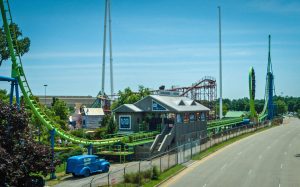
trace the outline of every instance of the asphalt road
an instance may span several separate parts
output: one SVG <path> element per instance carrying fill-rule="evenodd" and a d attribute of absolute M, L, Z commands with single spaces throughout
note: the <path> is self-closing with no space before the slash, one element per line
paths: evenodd
<path fill-rule="evenodd" d="M 270 187 L 300 187 L 300 119 L 291 118 L 288 124 L 285 124 L 251 136 L 235 143 L 221 150 L 201 161 L 195 163 L 182 172 L 165 183 L 161 186 L 181 187 L 183 186 L 196 187 L 251 187 L 255 186 Z"/>

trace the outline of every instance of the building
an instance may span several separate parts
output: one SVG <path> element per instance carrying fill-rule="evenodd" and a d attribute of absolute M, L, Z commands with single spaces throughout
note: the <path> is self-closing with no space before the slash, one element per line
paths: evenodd
<path fill-rule="evenodd" d="M 154 141 L 151 145 L 150 150 L 152 152 L 160 152 L 164 151 L 168 148 L 175 146 L 179 143 L 187 140 L 187 139 L 191 140 L 197 136 L 206 136 L 207 123 L 206 118 L 210 109 L 187 97 L 181 97 L 175 92 L 164 92 L 159 95 L 149 95 L 133 104 L 125 104 L 115 109 L 114 111 L 117 122 L 119 126 L 119 132 L 130 133 L 141 131 L 160 131 L 161 133 L 157 135 Z"/>
<path fill-rule="evenodd" d="M 105 114 L 102 108 L 85 108 L 87 107 L 83 108 L 81 115 L 82 115 L 82 128 L 86 128 L 91 129 L 99 128 L 101 125 L 102 120 Z"/>
<path fill-rule="evenodd" d="M 237 118 L 244 117 L 248 115 L 248 112 L 244 111 L 228 111 L 224 117 L 227 118 Z"/>
<path fill-rule="evenodd" d="M 49 107 L 50 107 L 53 101 L 53 98 L 56 98 L 65 102 L 68 108 L 69 107 L 74 107 L 76 103 L 81 103 L 83 105 L 87 106 L 91 106 L 97 98 L 96 97 L 88 96 L 45 96 L 37 96 L 39 99 L 40 103 L 45 104 Z"/>

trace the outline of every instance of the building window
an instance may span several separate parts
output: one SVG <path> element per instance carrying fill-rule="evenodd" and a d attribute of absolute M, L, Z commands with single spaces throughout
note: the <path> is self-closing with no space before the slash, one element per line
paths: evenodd
<path fill-rule="evenodd" d="M 177 123 L 182 123 L 183 122 L 183 118 L 182 114 L 178 114 L 177 113 L 176 118 Z"/>
<path fill-rule="evenodd" d="M 200 121 L 200 113 L 198 111 L 196 114 L 196 118 L 195 119 L 196 121 Z"/>
<path fill-rule="evenodd" d="M 191 113 L 189 116 L 189 121 L 191 122 L 195 122 L 195 117 L 194 113 Z"/>
<path fill-rule="evenodd" d="M 190 114 L 186 113 L 184 115 L 184 123 L 189 123 L 189 115 Z"/>
<path fill-rule="evenodd" d="M 205 113 L 203 112 L 201 112 L 201 121 L 205 121 Z"/>
<path fill-rule="evenodd" d="M 119 129 L 131 129 L 131 116 L 129 115 L 120 115 L 119 118 Z"/>

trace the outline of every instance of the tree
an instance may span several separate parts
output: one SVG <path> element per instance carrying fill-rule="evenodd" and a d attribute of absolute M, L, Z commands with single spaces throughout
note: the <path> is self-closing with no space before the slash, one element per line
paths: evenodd
<path fill-rule="evenodd" d="M 288 108 L 286 104 L 283 100 L 279 100 L 275 101 L 275 103 L 277 107 L 277 114 L 283 114 L 287 112 Z"/>
<path fill-rule="evenodd" d="M 54 112 L 56 117 L 57 116 L 62 120 L 66 120 L 68 119 L 69 111 L 68 107 L 67 107 L 65 102 L 56 98 L 54 100 L 53 98 L 52 109 Z"/>
<path fill-rule="evenodd" d="M 111 106 L 111 110 L 115 109 L 120 106 L 124 104 L 130 104 L 134 103 L 147 96 L 150 95 L 150 91 L 149 88 L 145 88 L 145 87 L 140 85 L 139 87 L 139 91 L 138 92 L 134 92 L 128 87 L 123 90 L 125 91 L 119 91 L 119 97 Z"/>
<path fill-rule="evenodd" d="M 110 118 L 108 122 L 108 124 L 106 128 L 107 128 L 106 132 L 108 133 L 106 134 L 113 134 L 117 132 L 117 126 L 116 122 L 112 116 L 110 116 Z"/>
<path fill-rule="evenodd" d="M 4 89 L 0 89 L 0 100 L 7 104 L 9 103 L 9 96 L 6 90 Z"/>
<path fill-rule="evenodd" d="M 21 54 L 19 55 L 22 56 L 29 51 L 30 45 L 30 39 L 27 37 L 22 37 L 22 33 L 20 29 L 17 24 L 11 24 L 9 25 L 11 33 L 14 36 L 16 36 L 17 42 L 18 45 L 17 46 L 15 41 L 13 41 L 13 45 L 15 49 L 17 54 Z M 8 48 L 8 44 L 6 39 L 6 35 L 3 27 L 1 28 L 0 29 L 0 67 L 2 63 L 2 62 L 6 60 L 10 57 L 10 53 Z"/>
<path fill-rule="evenodd" d="M 25 182 L 28 180 L 31 174 L 41 174 L 45 176 L 52 171 L 54 168 L 50 166 L 51 160 L 51 151 L 50 147 L 35 142 L 32 136 L 31 130 L 28 124 L 29 120 L 23 106 L 19 111 L 16 106 L 10 106 L 0 101 L 0 169 L 0 186 L 26 186 Z M 55 167 L 59 162 L 56 159 L 53 166 Z"/>

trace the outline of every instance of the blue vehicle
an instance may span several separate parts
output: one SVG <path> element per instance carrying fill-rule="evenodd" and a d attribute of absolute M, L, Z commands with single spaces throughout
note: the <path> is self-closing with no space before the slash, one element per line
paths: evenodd
<path fill-rule="evenodd" d="M 69 158 L 68 159 L 67 161 L 66 174 L 72 173 L 73 176 L 83 176 L 88 177 L 91 173 L 102 172 L 107 172 L 109 171 L 110 163 L 104 159 L 99 159 L 99 157 L 95 155 L 80 155 L 78 156 L 73 156 Z"/>

